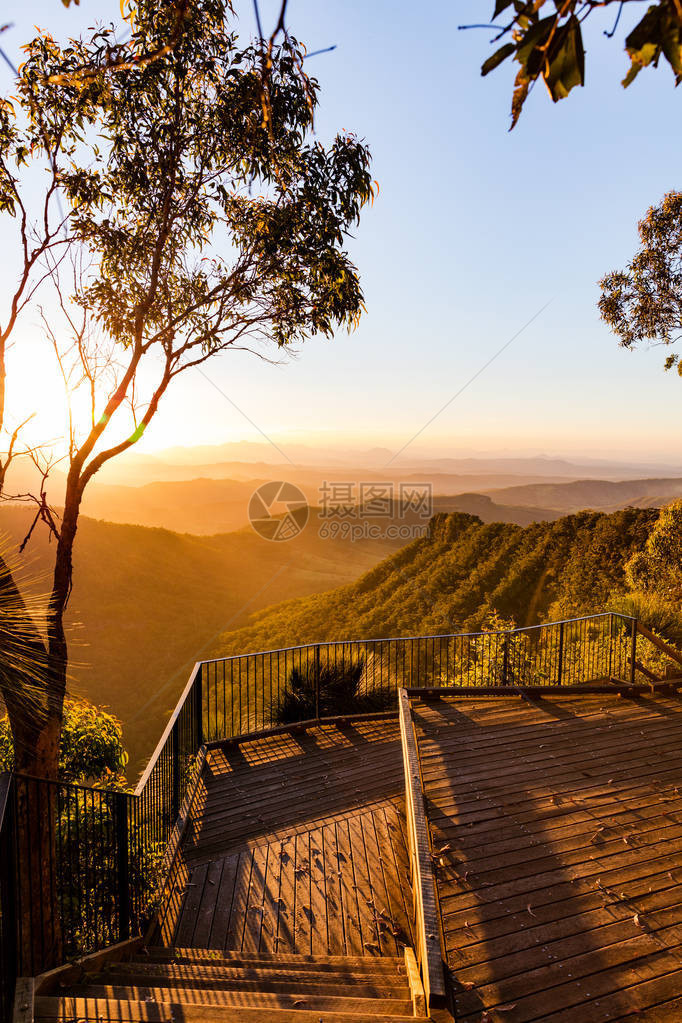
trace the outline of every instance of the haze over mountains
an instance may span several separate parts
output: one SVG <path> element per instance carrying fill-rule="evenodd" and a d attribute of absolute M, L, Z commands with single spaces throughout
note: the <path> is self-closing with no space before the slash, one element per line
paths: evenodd
<path fill-rule="evenodd" d="M 400 484 L 429 482 L 433 489 L 433 513 L 462 513 L 492 527 L 478 537 L 485 544 L 496 544 L 501 536 L 517 537 L 500 530 L 531 528 L 527 538 L 559 536 L 548 525 L 533 533 L 532 522 L 548 523 L 584 508 L 610 512 L 630 505 L 649 510 L 682 494 L 682 469 L 649 473 L 646 466 L 536 458 L 437 458 L 387 463 L 390 451 L 336 452 L 293 448 L 297 464 L 274 460 L 270 445 L 229 445 L 135 455 L 98 476 L 87 490 L 76 544 L 74 589 L 69 611 L 73 653 L 72 688 L 96 702 L 109 706 L 122 718 L 131 755 L 131 777 L 151 750 L 196 658 L 204 657 L 220 633 L 230 633 L 229 645 L 256 642 L 270 648 L 286 637 L 328 635 L 338 613 L 331 592 L 352 585 L 389 557 L 402 558 L 407 539 L 390 535 L 389 527 L 411 523 L 425 532 L 428 522 L 407 517 L 398 499 Z M 351 483 L 358 495 L 361 482 L 392 484 L 396 500 L 371 539 L 325 538 L 319 535 L 321 489 L 326 481 Z M 281 479 L 298 484 L 311 507 L 311 518 L 302 536 L 285 543 L 266 542 L 248 524 L 248 505 L 254 491 L 261 483 Z M 45 531 L 36 530 L 28 549 L 29 575 L 39 576 L 38 588 L 48 588 L 51 550 Z M 0 511 L 0 528 L 15 551 L 31 520 L 29 508 L 8 505 Z M 33 484 L 25 468 L 13 478 L 14 492 L 31 489 Z M 48 492 L 57 508 L 63 480 L 55 469 Z M 282 618 L 281 601 L 308 597 L 306 605 L 289 605 Z M 403 621 L 387 616 L 384 623 L 394 629 Z M 474 562 L 466 562 L 464 574 L 478 571 Z M 357 628 L 368 626 L 370 618 L 358 617 Z M 259 613 L 256 627 L 247 623 L 253 613 Z M 147 697 L 140 713 L 140 692 Z"/>
<path fill-rule="evenodd" d="M 200 535 L 229 532 L 248 526 L 248 505 L 252 494 L 262 483 L 281 479 L 298 485 L 311 507 L 320 506 L 325 483 L 346 482 L 358 489 L 363 481 L 393 485 L 397 494 L 401 483 L 430 483 L 436 511 L 462 511 L 479 516 L 484 522 L 501 521 L 525 525 L 587 508 L 608 511 L 627 506 L 657 507 L 682 494 L 682 467 L 537 457 L 436 457 L 417 459 L 405 454 L 388 465 L 392 453 L 383 447 L 364 450 L 321 449 L 298 444 L 282 447 L 283 455 L 267 443 L 242 442 L 189 448 L 176 448 L 151 454 L 134 454 L 112 461 L 95 478 L 86 491 L 82 511 L 90 517 L 113 522 L 165 528 Z M 18 493 L 36 489 L 29 466 L 17 464 L 12 489 Z M 64 479 L 58 466 L 51 474 L 47 493 L 58 508 Z"/>

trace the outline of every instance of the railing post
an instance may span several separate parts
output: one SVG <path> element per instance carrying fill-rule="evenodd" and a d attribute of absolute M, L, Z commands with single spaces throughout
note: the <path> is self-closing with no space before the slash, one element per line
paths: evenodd
<path fill-rule="evenodd" d="M 509 684 L 509 678 L 508 674 L 509 668 L 509 658 L 508 635 L 505 633 L 503 641 L 503 657 L 502 680 L 505 686 Z"/>
<path fill-rule="evenodd" d="M 320 720 L 320 647 L 318 643 L 315 648 L 315 715 L 316 719 Z"/>
<path fill-rule="evenodd" d="M 564 646 L 564 622 L 562 621 L 559 627 L 559 641 L 558 660 L 557 681 L 557 685 L 562 686 L 563 670 Z"/>
<path fill-rule="evenodd" d="M 196 734 L 195 743 L 195 753 L 200 748 L 203 742 L 203 665 L 199 664 L 195 679 L 193 692 L 194 702 L 194 714 Z"/>
<path fill-rule="evenodd" d="M 636 669 L 637 637 L 637 626 L 638 624 L 637 619 L 633 618 L 631 622 L 631 653 L 630 676 L 630 680 L 633 685 L 635 681 Z"/>
<path fill-rule="evenodd" d="M 179 816 L 180 806 L 180 771 L 179 730 L 179 719 L 176 719 L 173 725 L 171 736 L 172 737 L 171 748 L 171 812 L 170 829 L 172 829 Z"/>
<path fill-rule="evenodd" d="M 118 877 L 119 925 L 119 941 L 126 941 L 130 936 L 130 873 L 129 850 L 128 811 L 128 795 L 122 792 L 114 793 L 115 800 L 115 824 L 117 855 Z"/>

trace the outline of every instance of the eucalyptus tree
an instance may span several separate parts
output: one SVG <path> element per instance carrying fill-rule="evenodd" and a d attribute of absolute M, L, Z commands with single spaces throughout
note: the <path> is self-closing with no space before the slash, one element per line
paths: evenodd
<path fill-rule="evenodd" d="M 311 131 L 319 94 L 318 83 L 302 73 L 303 48 L 287 34 L 275 44 L 240 44 L 226 0 L 194 0 L 184 9 L 182 31 L 177 33 L 177 5 L 158 0 L 139 0 L 132 12 L 133 35 L 121 50 L 112 25 L 62 46 L 43 33 L 28 44 L 16 92 L 21 114 L 30 127 L 41 121 L 57 154 L 56 184 L 67 203 L 68 259 L 50 247 L 42 259 L 68 327 L 68 342 L 48 318 L 47 331 L 55 346 L 56 363 L 71 393 L 84 386 L 88 396 L 88 415 L 71 417 L 67 449 L 67 476 L 58 519 L 42 494 L 37 510 L 55 537 L 54 569 L 47 613 L 42 688 L 45 715 L 38 735 L 27 734 L 21 719 L 10 713 L 19 767 L 49 778 L 56 776 L 68 663 L 64 616 L 73 580 L 73 552 L 84 489 L 106 463 L 134 446 L 151 423 L 165 395 L 178 376 L 223 352 L 242 348 L 262 353 L 297 345 L 313 335 L 331 336 L 338 327 L 353 328 L 365 307 L 358 273 L 345 248 L 346 237 L 374 193 L 368 147 L 352 134 L 340 133 L 326 146 Z M 9 167 L 18 146 L 17 112 L 6 108 L 5 162 Z M 160 52 L 171 35 L 175 44 L 153 61 L 135 59 L 135 55 Z"/>
<path fill-rule="evenodd" d="M 622 347 L 632 350 L 644 344 L 661 345 L 671 349 L 682 340 L 682 193 L 674 191 L 667 194 L 660 203 L 651 207 L 638 226 L 640 248 L 624 269 L 606 274 L 600 282 L 601 294 L 599 301 L 601 316 L 617 336 Z M 678 373 L 682 376 L 682 363 L 678 352 L 670 351 L 664 362 L 665 369 L 677 368 Z"/>

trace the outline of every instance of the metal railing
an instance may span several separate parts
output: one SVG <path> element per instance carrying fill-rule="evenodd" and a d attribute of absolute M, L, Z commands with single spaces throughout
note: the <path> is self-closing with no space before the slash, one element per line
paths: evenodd
<path fill-rule="evenodd" d="M 0 965 L 3 977 L 0 992 L 4 1019 L 11 976 L 31 974 L 140 933 L 151 913 L 160 884 L 161 865 L 191 779 L 197 753 L 204 743 L 262 731 L 274 726 L 311 719 L 395 709 L 397 689 L 461 686 L 569 686 L 580 683 L 614 680 L 627 684 L 651 680 L 644 645 L 682 670 L 682 655 L 640 627 L 635 619 L 614 612 L 507 631 L 312 644 L 197 663 L 134 794 L 7 775 L 0 786 Z"/>
<path fill-rule="evenodd" d="M 565 685 L 610 679 L 634 682 L 636 668 L 632 653 L 637 641 L 637 621 L 625 615 L 608 613 L 511 630 L 314 644 L 202 662 L 204 740 L 215 740 L 248 733 L 292 720 L 379 709 L 393 703 L 396 689 L 448 686 Z"/>

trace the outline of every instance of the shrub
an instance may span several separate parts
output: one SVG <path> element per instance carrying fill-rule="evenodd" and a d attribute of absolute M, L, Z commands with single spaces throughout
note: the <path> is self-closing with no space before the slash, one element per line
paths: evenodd
<path fill-rule="evenodd" d="M 83 699 L 68 698 L 65 702 L 63 727 L 61 736 L 59 774 L 62 782 L 94 783 L 111 787 L 121 787 L 124 783 L 124 773 L 128 758 L 123 742 L 122 723 L 113 715 Z M 14 762 L 13 740 L 7 714 L 0 718 L 0 770 L 11 770 Z"/>
<path fill-rule="evenodd" d="M 360 714 L 391 709 L 395 701 L 395 692 L 382 689 L 362 689 L 362 682 L 365 666 L 363 658 L 346 663 L 318 665 L 313 661 L 300 668 L 294 667 L 288 676 L 286 692 L 277 710 L 276 721 L 280 724 L 289 724 L 318 717 L 316 695 L 318 669 L 319 673 L 319 717 L 330 717 L 348 714 Z"/>

